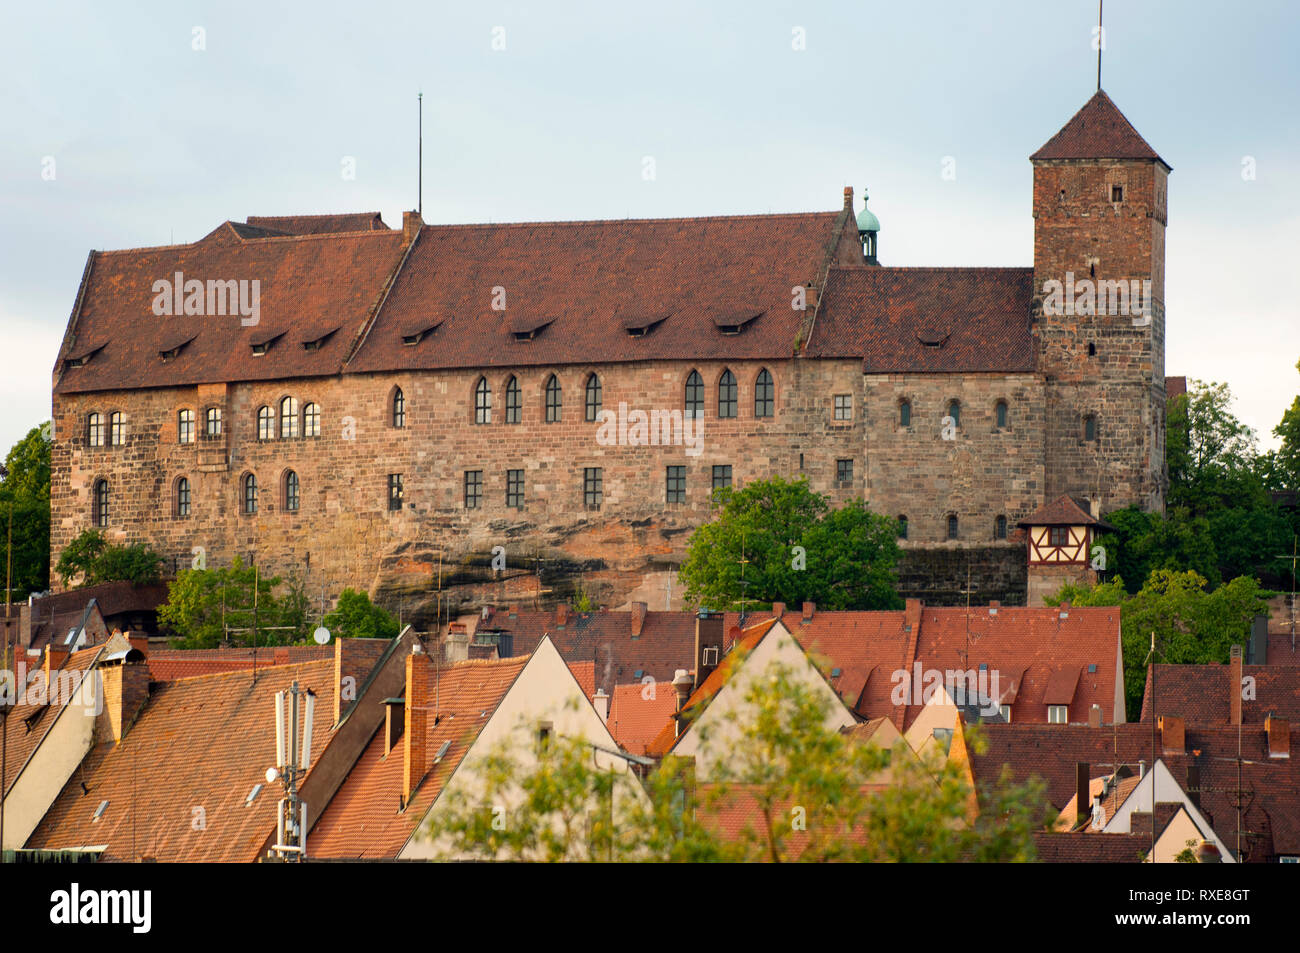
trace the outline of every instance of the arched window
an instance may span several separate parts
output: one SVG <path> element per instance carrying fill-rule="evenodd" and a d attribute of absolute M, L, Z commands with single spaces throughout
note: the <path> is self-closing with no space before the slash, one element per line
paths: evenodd
<path fill-rule="evenodd" d="M 1008 428 L 1009 420 L 1008 403 L 1003 400 L 999 400 L 995 406 L 995 422 L 997 429 L 1004 430 Z"/>
<path fill-rule="evenodd" d="M 521 390 L 517 378 L 512 375 L 507 381 L 505 393 L 505 418 L 507 424 L 517 424 L 521 422 L 522 412 L 522 399 Z"/>
<path fill-rule="evenodd" d="M 88 445 L 91 447 L 101 447 L 105 445 L 105 429 L 103 416 L 98 412 L 89 414 L 87 422 Z"/>
<path fill-rule="evenodd" d="M 107 480 L 101 479 L 94 483 L 92 498 L 92 521 L 94 526 L 102 528 L 109 526 L 110 496 L 109 486 Z"/>
<path fill-rule="evenodd" d="M 321 432 L 320 407 L 315 403 L 307 403 L 303 409 L 303 436 L 310 438 L 318 438 Z"/>
<path fill-rule="evenodd" d="M 771 375 L 767 369 L 762 369 L 756 378 L 754 405 L 754 414 L 756 418 L 769 417 L 774 416 L 774 383 Z"/>
<path fill-rule="evenodd" d="M 908 537 L 908 518 L 905 514 L 898 517 L 898 538 L 906 540 Z"/>
<path fill-rule="evenodd" d="M 596 421 L 601 411 L 602 403 L 602 386 L 598 375 L 593 373 L 587 379 L 585 389 L 585 419 L 589 422 Z"/>
<path fill-rule="evenodd" d="M 698 371 L 693 369 L 688 376 L 685 387 L 685 419 L 697 419 L 703 417 L 704 395 L 704 386 L 702 378 Z"/>
<path fill-rule="evenodd" d="M 260 407 L 257 414 L 258 428 L 258 440 L 270 440 L 274 438 L 274 420 L 272 411 L 270 407 L 265 405 Z"/>
<path fill-rule="evenodd" d="M 283 482 L 283 510 L 290 512 L 297 512 L 299 508 L 300 495 L 299 478 L 295 471 L 287 470 L 284 475 Z"/>
<path fill-rule="evenodd" d="M 960 427 L 961 423 L 960 415 L 961 413 L 961 406 L 959 400 L 953 399 L 948 403 L 947 410 L 947 415 L 953 419 L 954 426 Z"/>
<path fill-rule="evenodd" d="M 109 422 L 109 443 L 113 446 L 122 446 L 125 442 L 125 424 L 123 412 L 114 412 L 110 415 Z"/>
<path fill-rule="evenodd" d="M 995 539 L 1007 539 L 1007 519 L 1005 515 L 997 515 L 995 522 Z"/>
<path fill-rule="evenodd" d="M 189 518 L 191 511 L 191 486 L 189 480 L 183 476 L 176 479 L 174 490 L 174 517 L 180 519 Z"/>
<path fill-rule="evenodd" d="M 297 438 L 299 431 L 298 404 L 296 399 L 291 397 L 284 397 L 280 402 L 280 437 L 284 439 Z"/>
<path fill-rule="evenodd" d="M 212 438 L 220 436 L 222 432 L 222 412 L 220 407 L 208 407 L 205 412 L 205 432 L 207 437 Z"/>
<path fill-rule="evenodd" d="M 181 444 L 193 443 L 196 438 L 196 422 L 194 410 L 183 409 L 178 412 L 178 437 Z"/>
<path fill-rule="evenodd" d="M 736 378 L 729 369 L 724 371 L 719 381 L 718 390 L 718 418 L 734 418 L 737 416 L 738 394 Z"/>
<path fill-rule="evenodd" d="M 561 418 L 562 402 L 562 390 L 556 374 L 551 374 L 547 381 L 545 388 L 545 419 L 547 423 L 559 422 Z"/>
<path fill-rule="evenodd" d="M 951 540 L 957 539 L 959 534 L 959 526 L 958 517 L 954 514 L 950 514 L 947 519 L 947 538 Z"/>
<path fill-rule="evenodd" d="M 911 427 L 912 406 L 909 400 L 904 399 L 899 402 L 899 425 L 902 427 Z"/>
<path fill-rule="evenodd" d="M 258 496 L 257 480 L 253 473 L 246 473 L 241 482 L 242 512 L 247 515 L 257 514 Z"/>
<path fill-rule="evenodd" d="M 475 389 L 475 424 L 491 424 L 491 389 L 485 377 L 480 377 Z"/>
<path fill-rule="evenodd" d="M 406 423 L 406 411 L 404 394 L 400 387 L 394 389 L 391 402 L 392 414 L 391 413 L 392 426 L 399 429 L 404 428 Z"/>
<path fill-rule="evenodd" d="M 1097 430 L 1096 417 L 1093 415 L 1086 415 L 1083 421 L 1083 439 L 1087 442 L 1094 442 L 1097 438 Z"/>

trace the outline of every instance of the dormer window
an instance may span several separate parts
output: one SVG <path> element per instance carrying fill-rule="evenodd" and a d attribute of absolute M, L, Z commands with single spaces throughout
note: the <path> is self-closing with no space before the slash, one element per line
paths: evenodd
<path fill-rule="evenodd" d="M 85 365 L 100 351 L 104 348 L 107 342 L 103 342 L 89 347 L 84 350 L 69 356 L 65 362 L 65 367 L 69 368 L 80 367 Z"/>
<path fill-rule="evenodd" d="M 336 332 L 338 328 L 333 328 L 318 336 L 310 339 L 306 339 L 301 342 L 303 348 L 308 351 L 315 351 L 320 349 Z"/>
<path fill-rule="evenodd" d="M 541 331 L 553 321 L 552 317 L 529 316 L 515 316 L 510 319 L 509 329 L 516 341 L 524 342 L 534 340 Z"/>
<path fill-rule="evenodd" d="M 751 322 L 765 312 L 754 309 L 742 309 L 714 314 L 714 324 L 723 335 L 738 335 Z"/>
<path fill-rule="evenodd" d="M 630 337 L 644 337 L 669 316 L 666 314 L 652 314 L 648 315 L 637 315 L 621 318 L 621 325 Z"/>
<path fill-rule="evenodd" d="M 442 323 L 440 319 L 425 321 L 411 327 L 402 333 L 402 341 L 405 346 L 414 346 L 420 343 L 437 329 Z"/>
<path fill-rule="evenodd" d="M 251 341 L 252 352 L 254 356 L 264 356 L 283 335 L 284 332 L 277 332 L 260 338 L 256 338 Z"/>
<path fill-rule="evenodd" d="M 159 350 L 159 356 L 164 362 L 178 358 L 187 345 L 192 342 L 197 335 L 189 335 L 189 336 L 169 342 Z"/>

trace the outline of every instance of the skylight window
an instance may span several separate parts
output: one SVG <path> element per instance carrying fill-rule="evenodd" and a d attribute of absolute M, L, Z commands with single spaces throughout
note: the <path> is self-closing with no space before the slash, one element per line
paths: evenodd
<path fill-rule="evenodd" d="M 92 817 L 92 822 L 99 820 L 105 812 L 109 804 L 109 800 L 105 799 L 99 804 Z"/>
<path fill-rule="evenodd" d="M 248 795 L 245 802 L 245 807 L 251 806 L 264 785 L 261 783 L 256 783 Z"/>

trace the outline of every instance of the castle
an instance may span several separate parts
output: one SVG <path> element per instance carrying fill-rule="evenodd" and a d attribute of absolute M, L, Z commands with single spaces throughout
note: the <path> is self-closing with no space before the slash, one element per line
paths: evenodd
<path fill-rule="evenodd" d="M 253 558 L 269 572 L 305 578 L 310 592 L 365 588 L 412 620 L 483 602 L 563 599 L 578 585 L 611 606 L 636 596 L 666 608 L 690 530 L 709 518 L 711 490 L 774 475 L 801 476 L 836 503 L 863 496 L 875 511 L 901 520 L 905 587 L 933 602 L 953 601 L 975 564 L 978 597 L 1025 600 L 1022 520 L 1065 494 L 1087 500 L 1094 514 L 1130 504 L 1161 511 L 1165 495 L 1164 266 L 1167 166 L 1101 90 L 1033 156 L 1034 261 L 1031 268 L 890 267 L 879 264 L 878 221 L 845 190 L 843 208 L 820 213 L 487 225 L 425 225 L 413 211 L 393 230 L 377 214 L 264 217 L 224 223 L 193 244 L 90 253 L 55 367 L 51 560 L 80 532 L 97 525 L 113 542 L 147 541 L 179 568 Z"/>

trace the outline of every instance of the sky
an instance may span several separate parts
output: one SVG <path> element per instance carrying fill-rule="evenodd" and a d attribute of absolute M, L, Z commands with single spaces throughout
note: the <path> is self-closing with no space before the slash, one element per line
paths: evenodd
<path fill-rule="evenodd" d="M 1089 0 L 967 2 L 509 3 L 43 2 L 6 5 L 0 47 L 0 453 L 50 414 L 51 372 L 89 251 L 196 241 L 223 221 L 258 215 L 380 211 L 391 226 L 417 203 L 417 91 L 424 94 L 423 212 L 426 223 L 454 223 L 715 215 L 838 209 L 844 185 L 870 190 L 882 265 L 1025 266 L 1032 264 L 1031 167 L 1028 159 L 1096 90 L 1096 4 Z M 1229 383 L 1239 416 L 1273 447 L 1272 429 L 1300 389 L 1300 303 L 1290 287 L 1300 246 L 1300 3 L 1256 0 L 1249 5 L 1113 0 L 1106 5 L 1102 87 L 1169 165 L 1166 373 Z"/>

